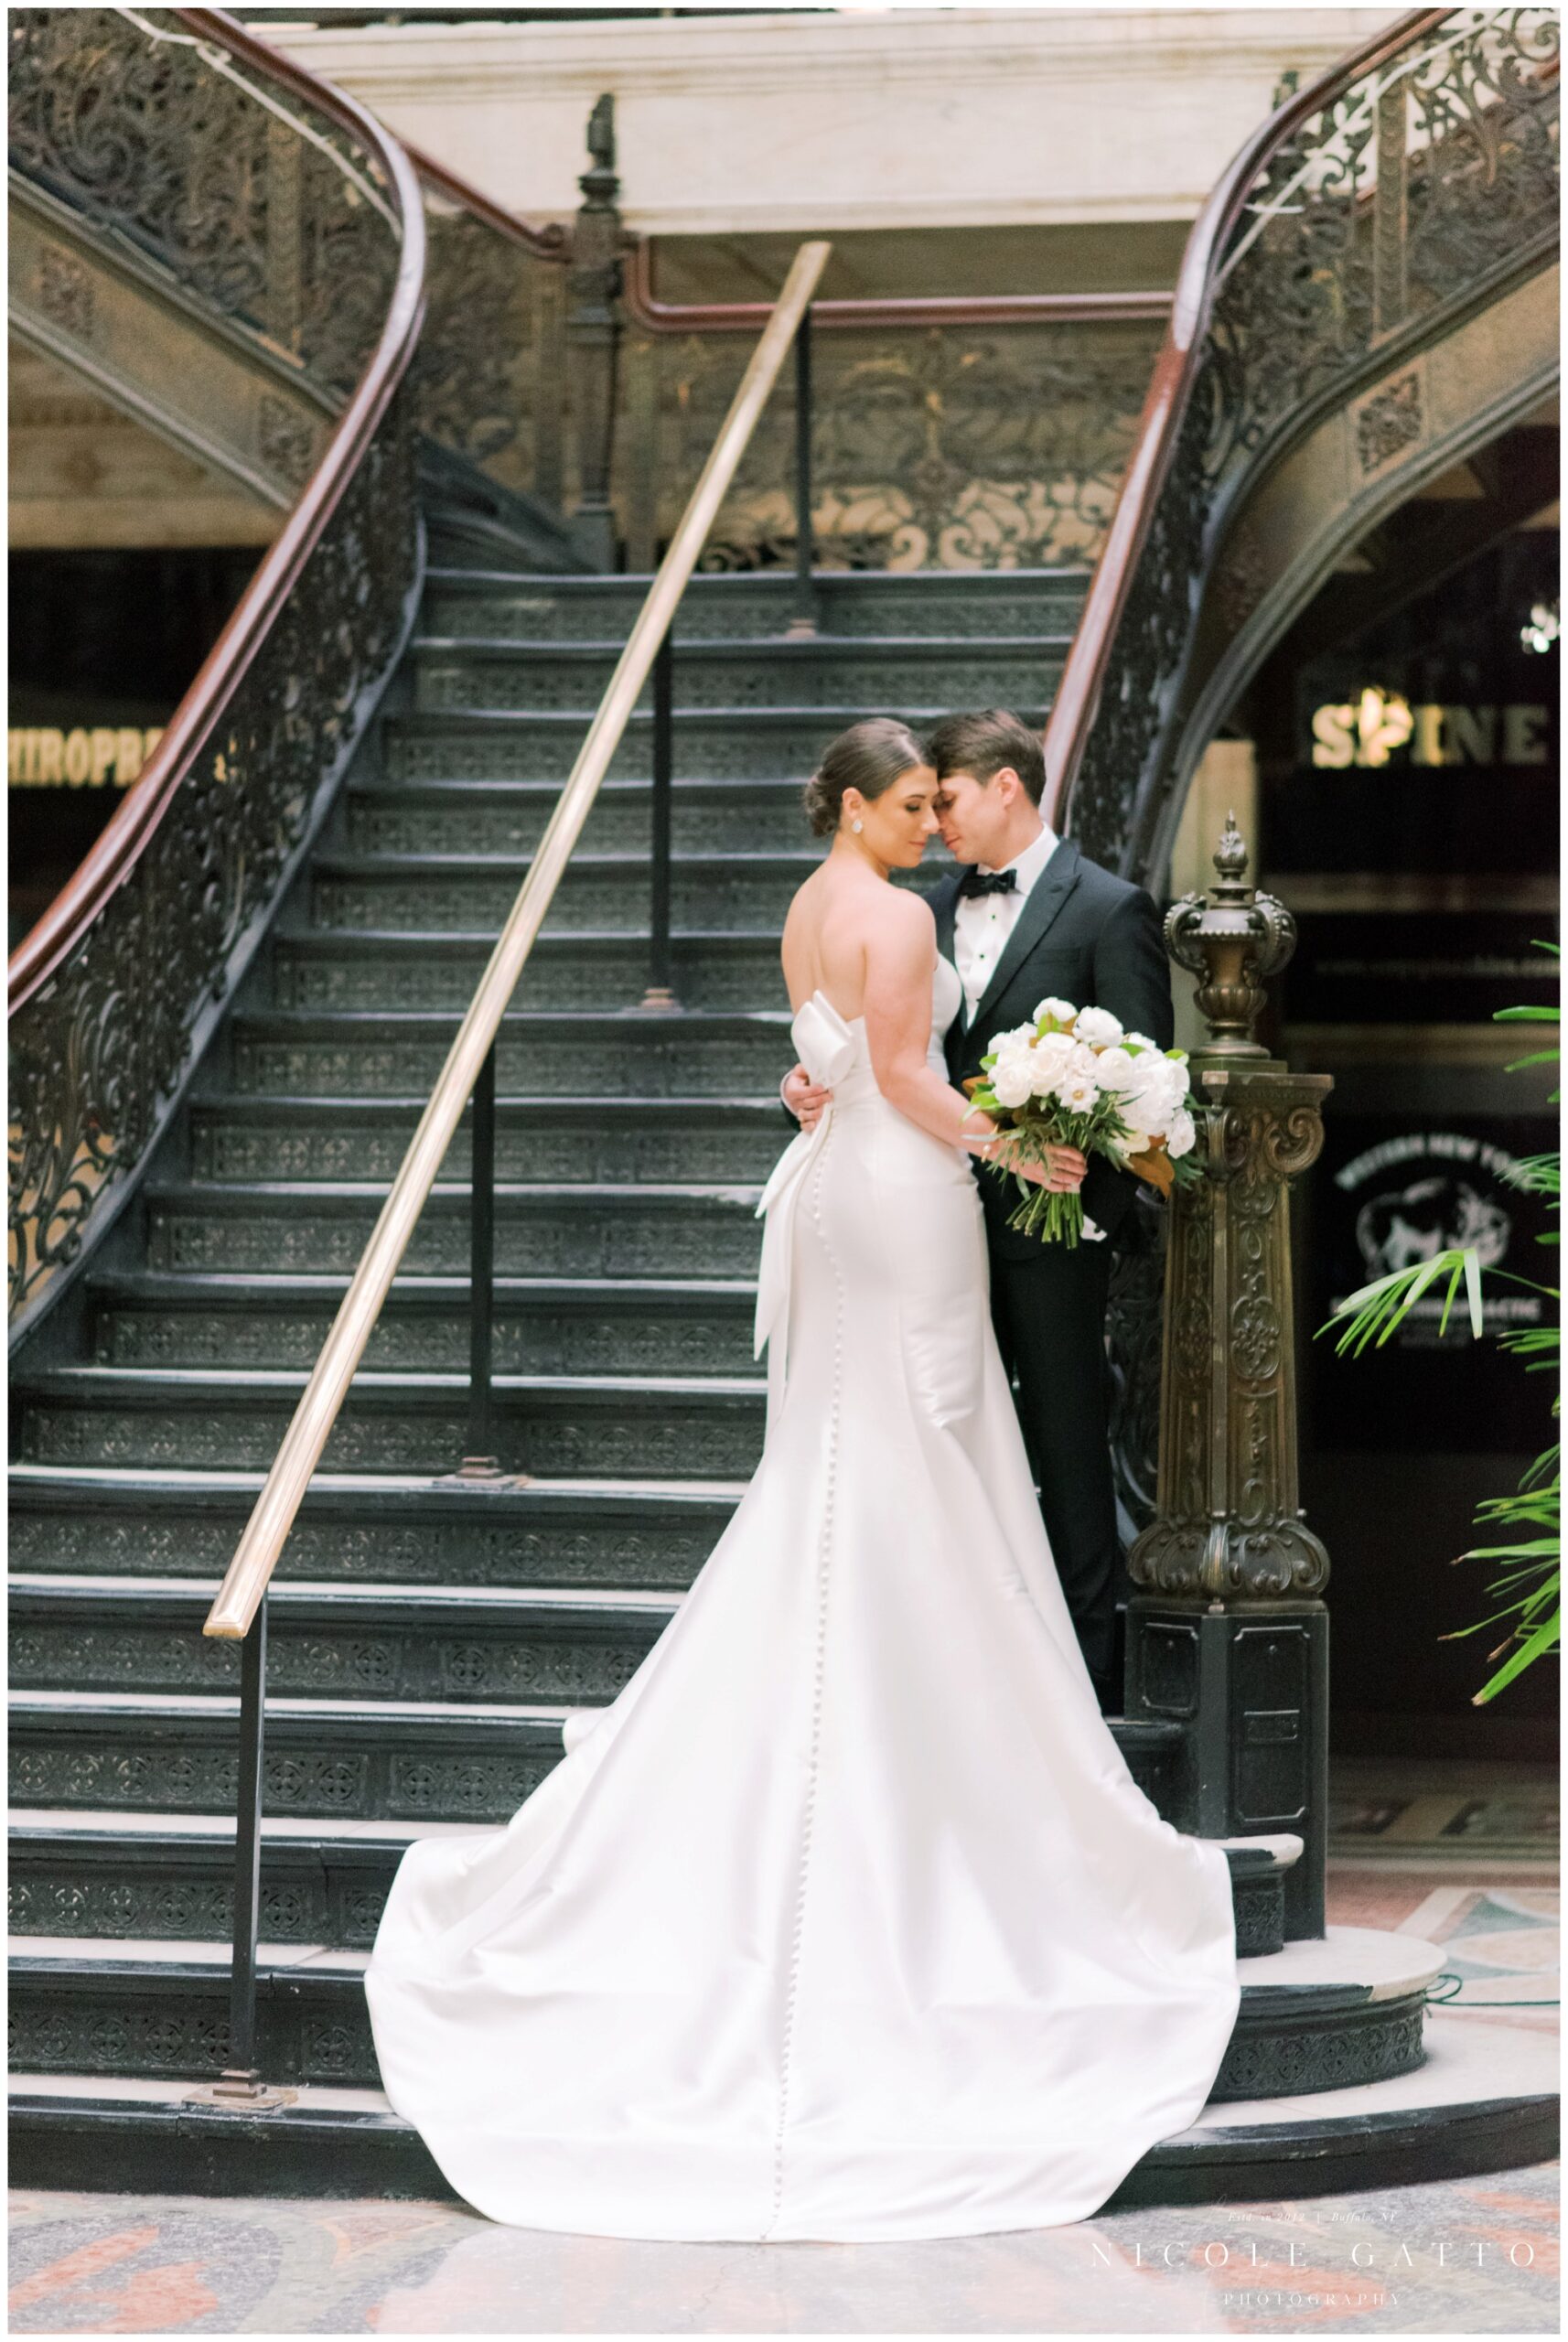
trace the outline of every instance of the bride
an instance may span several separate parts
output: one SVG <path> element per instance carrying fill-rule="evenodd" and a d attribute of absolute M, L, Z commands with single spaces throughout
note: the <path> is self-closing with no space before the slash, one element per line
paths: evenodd
<path fill-rule="evenodd" d="M 384 2089 L 460 2195 L 495 2220 L 638 2240 L 893 2240 L 1050 2226 L 1092 2214 L 1149 2148 L 1195 2121 L 1217 2076 L 1240 2004 L 1229 1868 L 1221 1847 L 1176 1832 L 1136 1785 L 1101 1714 L 1054 1567 L 989 1314 L 982 1209 L 970 1156 L 985 1154 L 992 1125 L 946 1080 L 940 1040 L 961 995 L 923 899 L 889 883 L 934 834 L 937 779 L 905 726 L 877 718 L 836 739 L 805 793 L 812 826 L 832 843 L 791 904 L 781 943 L 800 1058 L 833 1096 L 817 1128 L 794 1139 L 768 1183 L 757 1326 L 768 1347 L 769 1416 L 762 1460 L 728 1527 L 649 1658 L 504 1828 L 411 1843 L 395 1875 L 365 1980 Z M 1083 1158 L 1061 1149 L 1046 1176 L 1076 1185 Z"/>

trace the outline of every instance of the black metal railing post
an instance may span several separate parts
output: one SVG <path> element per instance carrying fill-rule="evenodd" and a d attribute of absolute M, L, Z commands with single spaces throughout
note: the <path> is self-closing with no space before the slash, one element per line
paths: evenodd
<path fill-rule="evenodd" d="M 796 549 L 794 607 L 788 633 L 795 637 L 817 633 L 817 612 L 813 576 L 812 478 L 811 475 L 812 394 L 811 307 L 806 306 L 795 338 L 795 467 Z"/>
<path fill-rule="evenodd" d="M 471 1101 L 470 1246 L 470 1373 L 466 1442 L 461 1477 L 486 1480 L 499 1477 L 499 1463 L 494 1451 L 492 1393 L 494 1288 L 494 1205 L 496 1121 L 496 1044 L 492 1040 L 475 1082 Z"/>
<path fill-rule="evenodd" d="M 669 1009 L 677 1005 L 672 985 L 671 931 L 671 869 L 672 811 L 672 625 L 662 637 L 652 668 L 653 718 L 650 825 L 650 919 L 648 984 L 640 1005 L 646 1009 Z"/>
<path fill-rule="evenodd" d="M 267 1620 L 267 1598 L 264 1594 L 241 1646 L 240 1726 L 230 2018 L 230 2061 L 212 2090 L 216 2097 L 251 2103 L 271 2100 L 262 2083 L 257 2056 L 257 1982 Z"/>

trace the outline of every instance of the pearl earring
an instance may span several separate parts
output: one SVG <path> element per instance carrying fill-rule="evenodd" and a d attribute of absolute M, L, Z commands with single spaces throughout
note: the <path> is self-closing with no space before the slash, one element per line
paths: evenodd
<path fill-rule="evenodd" d="M 864 825 L 862 820 L 857 817 L 852 821 L 852 829 L 857 834 L 863 833 Z"/>

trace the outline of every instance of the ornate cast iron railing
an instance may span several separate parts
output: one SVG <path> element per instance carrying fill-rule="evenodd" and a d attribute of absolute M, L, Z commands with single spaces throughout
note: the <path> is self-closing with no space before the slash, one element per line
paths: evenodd
<path fill-rule="evenodd" d="M 1167 337 L 1152 381 L 1134 451 L 1051 715 L 1046 741 L 1054 814 L 1097 859 L 1138 877 L 1157 877 L 1181 779 L 1178 699 L 1204 596 L 1214 580 L 1231 521 L 1265 470 L 1359 381 L 1545 263 L 1557 242 L 1558 21 L 1551 10 L 1423 11 L 1402 19 L 1280 108 L 1241 151 L 1209 199 L 1187 242 Z M 1248 580 L 1231 578 L 1228 589 L 1244 612 Z M 1368 427 L 1400 432 L 1402 418 L 1393 411 Z"/>
<path fill-rule="evenodd" d="M 537 230 L 517 220 L 430 156 L 407 148 L 423 187 L 427 242 L 426 315 L 413 374 L 415 413 L 420 430 L 479 467 L 506 489 L 534 497 L 553 510 L 561 510 L 572 465 L 568 441 L 567 279 L 571 241 L 560 222 Z"/>
<path fill-rule="evenodd" d="M 983 568 L 1091 564 L 1108 527 L 1171 296 L 1151 293 L 822 301 L 813 305 L 812 514 L 816 564 L 832 568 Z M 647 242 L 629 247 L 614 498 L 631 566 L 650 565 L 714 429 L 737 371 L 734 335 L 757 329 L 764 305 L 672 304 L 655 297 Z M 786 565 L 796 558 L 792 486 L 793 413 L 782 401 L 765 418 L 703 558 L 706 568 Z"/>
<path fill-rule="evenodd" d="M 410 628 L 421 565 L 411 417 L 403 381 L 420 331 L 424 221 L 412 166 L 366 113 L 211 12 L 14 11 L 10 18 L 15 169 L 42 183 L 102 238 L 122 238 L 187 292 L 277 349 L 344 408 L 301 495 L 145 768 L 66 888 L 20 947 L 11 965 L 10 1314 L 14 1339 L 30 1329 L 123 1206 L 347 763 Z"/>

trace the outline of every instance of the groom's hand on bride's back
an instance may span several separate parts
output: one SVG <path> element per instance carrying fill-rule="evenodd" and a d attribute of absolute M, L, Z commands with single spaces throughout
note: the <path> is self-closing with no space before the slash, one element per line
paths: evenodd
<path fill-rule="evenodd" d="M 832 1093 L 830 1089 L 814 1084 L 803 1065 L 797 1063 L 781 1085 L 780 1095 L 784 1103 L 804 1130 L 809 1131 L 813 1128 L 831 1100 Z"/>

